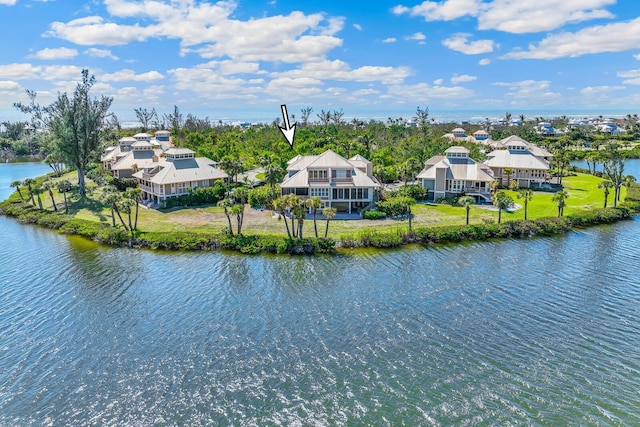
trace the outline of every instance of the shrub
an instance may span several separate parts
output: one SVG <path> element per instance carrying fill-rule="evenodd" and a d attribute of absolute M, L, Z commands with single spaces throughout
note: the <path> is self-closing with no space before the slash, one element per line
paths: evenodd
<path fill-rule="evenodd" d="M 416 203 L 414 199 L 407 197 L 392 197 L 388 199 L 376 203 L 378 210 L 384 212 L 387 216 L 391 217 L 395 217 L 407 214 L 410 210 L 410 206 Z"/>
<path fill-rule="evenodd" d="M 409 185 L 403 186 L 393 193 L 393 196 L 401 196 L 408 197 L 412 198 L 416 200 L 426 200 L 428 196 L 428 189 L 418 184 L 413 184 Z"/>
<path fill-rule="evenodd" d="M 249 190 L 248 195 L 248 203 L 253 207 L 262 207 L 266 208 L 271 209 L 273 201 L 279 196 L 279 192 L 277 188 L 268 186 L 262 186 Z"/>
<path fill-rule="evenodd" d="M 368 211 L 364 211 L 363 216 L 364 219 L 371 220 L 376 220 L 385 219 L 387 214 L 383 212 L 378 210 L 366 210 Z"/>

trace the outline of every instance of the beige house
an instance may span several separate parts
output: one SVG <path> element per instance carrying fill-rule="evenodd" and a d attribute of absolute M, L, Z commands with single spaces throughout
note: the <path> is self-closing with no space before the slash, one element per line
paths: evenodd
<path fill-rule="evenodd" d="M 552 156 L 548 151 L 534 145 L 516 136 L 511 136 L 498 142 L 497 148 L 488 154 L 485 164 L 490 167 L 495 177 L 501 180 L 501 184 L 505 186 L 509 185 L 509 180 L 515 180 L 520 187 L 528 188 L 540 183 L 547 181 L 550 167 L 549 162 Z"/>
<path fill-rule="evenodd" d="M 149 141 L 137 141 L 132 144 L 129 151 L 122 153 L 118 157 L 117 161 L 110 166 L 112 173 L 115 178 L 131 178 L 134 173 L 150 164 L 159 162 L 159 158 L 162 154 L 162 149 L 154 148 Z"/>
<path fill-rule="evenodd" d="M 208 187 L 213 186 L 216 181 L 229 178 L 227 174 L 217 166 L 215 161 L 202 157 L 196 157 L 192 150 L 184 148 L 171 148 L 164 153 L 165 157 L 156 162 L 148 163 L 132 176 L 137 179 L 142 193 L 142 198 L 160 204 L 169 198 L 188 194 L 190 188 Z"/>
<path fill-rule="evenodd" d="M 453 146 L 445 151 L 445 156 L 435 156 L 426 161 L 424 168 L 417 176 L 423 186 L 429 190 L 428 200 L 434 201 L 440 198 L 450 198 L 463 194 L 472 196 L 478 201 L 491 201 L 489 184 L 494 178 L 490 168 L 482 163 L 478 163 L 469 157 L 469 150 L 461 146 Z"/>
<path fill-rule="evenodd" d="M 303 199 L 314 197 L 320 197 L 325 207 L 337 208 L 338 212 L 353 213 L 360 213 L 363 209 L 371 207 L 374 201 L 375 192 L 381 187 L 372 172 L 372 163 L 363 157 L 358 155 L 347 160 L 329 149 L 320 155 L 308 156 L 296 156 L 288 162 L 287 174 L 281 185 L 282 195 L 294 194 Z"/>

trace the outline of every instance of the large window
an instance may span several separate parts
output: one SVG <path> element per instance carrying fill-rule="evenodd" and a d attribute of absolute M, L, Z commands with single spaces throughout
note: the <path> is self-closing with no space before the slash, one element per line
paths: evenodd
<path fill-rule="evenodd" d="M 308 172 L 309 176 L 309 180 L 325 180 L 328 178 L 328 174 L 327 170 L 309 170 Z"/>
<path fill-rule="evenodd" d="M 328 198 L 329 196 L 329 189 L 327 188 L 311 188 L 310 195 L 311 197 L 315 197 Z"/>
<path fill-rule="evenodd" d="M 462 192 L 464 188 L 464 181 L 458 180 L 452 180 L 450 181 L 449 182 L 449 186 L 448 191 L 455 192 Z"/>
<path fill-rule="evenodd" d="M 350 179 L 352 175 L 352 170 L 350 169 L 332 169 L 332 179 Z"/>

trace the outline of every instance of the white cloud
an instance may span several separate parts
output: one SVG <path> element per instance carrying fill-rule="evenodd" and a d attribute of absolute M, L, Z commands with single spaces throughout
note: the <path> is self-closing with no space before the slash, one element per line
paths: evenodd
<path fill-rule="evenodd" d="M 632 56 L 635 58 L 633 59 L 640 60 L 640 54 L 637 54 Z"/>
<path fill-rule="evenodd" d="M 426 83 L 420 83 L 408 85 L 395 85 L 388 88 L 388 95 L 407 101 L 412 101 L 427 102 L 432 99 L 445 99 L 449 100 L 462 99 L 467 99 L 474 96 L 474 91 L 460 86 L 446 87 L 437 85 L 431 86 Z"/>
<path fill-rule="evenodd" d="M 434 80 L 433 84 L 437 86 L 441 86 L 444 82 L 444 79 L 440 78 L 435 80 Z"/>
<path fill-rule="evenodd" d="M 615 4 L 617 0 L 588 0 L 568 1 L 546 0 L 495 0 L 487 2 L 480 0 L 444 0 L 439 2 L 427 0 L 415 6 L 411 7 L 400 5 L 391 10 L 396 14 L 408 14 L 422 17 L 427 21 L 449 21 L 468 16 L 478 18 L 478 28 L 482 30 L 496 30 L 518 34 L 535 32 L 550 31 L 561 27 L 568 23 L 574 23 L 597 19 L 612 19 L 614 15 L 602 7 Z"/>
<path fill-rule="evenodd" d="M 510 82 L 497 82 L 493 85 L 509 88 L 506 94 L 507 99 L 511 99 L 514 101 L 520 101 L 531 102 L 535 104 L 534 101 L 545 102 L 560 100 L 562 97 L 557 93 L 550 90 L 551 82 L 547 80 L 535 81 L 537 80 L 522 80 L 524 81 Z M 517 102 L 513 102 L 512 105 L 518 105 Z"/>
<path fill-rule="evenodd" d="M 99 77 L 101 81 L 110 82 L 122 82 L 126 81 L 147 82 L 151 82 L 161 80 L 165 77 L 157 71 L 150 71 L 145 73 L 137 74 L 133 70 L 127 69 L 122 69 L 122 70 L 112 73 L 103 74 Z"/>
<path fill-rule="evenodd" d="M 379 81 L 386 84 L 400 83 L 407 77 L 414 73 L 409 67 L 363 66 L 352 70 L 346 62 L 338 60 L 330 61 L 326 60 L 321 62 L 303 64 L 300 68 L 284 72 L 272 73 L 273 76 L 280 77 L 305 78 L 311 78 L 321 80 L 353 81 L 360 82 L 368 82 Z"/>
<path fill-rule="evenodd" d="M 465 75 L 457 75 L 457 74 L 452 76 L 450 80 L 452 84 L 466 83 L 471 82 L 477 80 L 477 76 Z"/>
<path fill-rule="evenodd" d="M 175 88 L 179 90 L 184 90 L 192 92 L 201 98 L 212 99 L 244 99 L 255 98 L 258 93 L 264 92 L 264 85 L 259 82 L 256 84 L 240 78 L 229 78 L 221 75 L 215 70 L 203 68 L 176 68 L 168 71 L 168 74 L 176 81 Z"/>
<path fill-rule="evenodd" d="M 85 54 L 93 57 L 104 58 L 109 58 L 114 60 L 118 60 L 119 58 L 117 56 L 113 55 L 111 51 L 107 49 L 89 48 L 84 51 Z"/>
<path fill-rule="evenodd" d="M 408 13 L 413 16 L 419 16 L 424 17 L 426 21 L 435 21 L 439 20 L 448 21 L 456 19 L 467 15 L 476 16 L 480 3 L 478 0 L 446 0 L 441 2 L 425 1 L 418 5 L 409 8 L 405 6 L 399 5 L 392 9 L 393 14 L 401 14 Z"/>
<path fill-rule="evenodd" d="M 405 40 L 411 40 L 422 41 L 426 40 L 426 36 L 422 33 L 421 32 L 417 32 L 412 35 L 408 36 L 405 36 Z"/>
<path fill-rule="evenodd" d="M 207 68 L 216 69 L 218 73 L 222 75 L 245 74 L 263 74 L 267 72 L 260 69 L 259 63 L 255 62 L 236 62 L 229 60 L 225 60 L 223 61 L 211 61 L 207 63 L 196 66 L 196 68 Z"/>
<path fill-rule="evenodd" d="M 61 47 L 59 48 L 46 48 L 36 52 L 36 53 L 31 56 L 33 58 L 43 60 L 47 60 L 68 59 L 76 57 L 78 55 L 78 51 L 75 49 Z"/>
<path fill-rule="evenodd" d="M 0 65 L 0 79 L 26 80 L 38 78 L 42 70 L 42 67 L 33 65 L 29 63 L 14 63 L 12 64 Z"/>
<path fill-rule="evenodd" d="M 452 50 L 464 53 L 464 54 L 471 55 L 482 54 L 492 52 L 494 48 L 494 41 L 490 40 L 480 40 L 469 42 L 468 39 L 472 35 L 465 33 L 457 33 L 451 37 L 442 41 L 442 44 Z"/>
<path fill-rule="evenodd" d="M 484 66 L 489 65 L 491 62 L 491 60 L 487 58 L 482 58 L 478 63 L 479 65 Z"/>
<path fill-rule="evenodd" d="M 563 57 L 576 57 L 588 54 L 607 52 L 618 52 L 637 49 L 640 36 L 640 17 L 631 21 L 615 23 L 606 25 L 589 27 L 573 33 L 565 32 L 548 36 L 536 45 L 530 45 L 527 51 L 514 51 L 502 56 L 506 59 L 553 59 Z"/>
<path fill-rule="evenodd" d="M 398 40 L 394 37 L 391 37 L 387 38 L 383 40 L 382 39 L 382 43 L 394 43 Z"/>
<path fill-rule="evenodd" d="M 361 89 L 354 91 L 352 95 L 359 97 L 362 96 L 373 95 L 378 94 L 381 92 L 378 90 L 368 88 L 370 89 Z"/>
<path fill-rule="evenodd" d="M 580 90 L 580 94 L 584 96 L 589 98 L 598 97 L 607 97 L 608 99 L 610 93 L 614 91 L 619 91 L 627 89 L 623 86 L 590 86 L 584 88 Z"/>
<path fill-rule="evenodd" d="M 53 81 L 58 80 L 65 80 L 69 79 L 73 80 L 73 88 L 74 88 L 81 76 L 82 68 L 77 66 L 67 65 L 56 65 L 45 67 L 42 73 L 42 79 Z"/>
<path fill-rule="evenodd" d="M 635 69 L 633 70 L 621 71 L 617 73 L 617 76 L 624 79 L 623 83 L 626 84 L 636 85 L 640 85 L 640 69 Z"/>
<path fill-rule="evenodd" d="M 356 30 L 361 31 L 362 31 L 362 26 L 360 24 L 354 23 L 353 26 Z"/>
<path fill-rule="evenodd" d="M 320 80 L 309 78 L 278 78 L 270 81 L 266 88 L 266 92 L 272 95 L 276 95 L 282 99 L 301 99 L 316 96 L 322 94 L 323 90 L 319 87 L 323 85 Z"/>
<path fill-rule="evenodd" d="M 7 80 L 5 81 L 0 81 L 0 93 L 15 93 L 23 91 L 23 90 L 22 86 L 18 83 L 14 81 Z"/>
<path fill-rule="evenodd" d="M 3 5 L 12 6 L 16 4 L 16 0 L 0 0 L 0 5 Z"/>

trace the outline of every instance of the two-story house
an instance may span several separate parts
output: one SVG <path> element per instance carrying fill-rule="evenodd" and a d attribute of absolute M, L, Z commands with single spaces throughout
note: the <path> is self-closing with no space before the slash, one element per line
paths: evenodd
<path fill-rule="evenodd" d="M 203 157 L 196 157 L 192 150 L 184 148 L 171 148 L 164 153 L 164 159 L 153 163 L 147 164 L 132 176 L 138 180 L 138 185 L 142 192 L 142 199 L 150 200 L 161 205 L 166 199 L 188 194 L 190 188 L 206 187 L 213 186 L 215 181 L 228 178 L 227 174 L 222 170 L 218 168 L 217 163 L 210 159 Z"/>
<path fill-rule="evenodd" d="M 498 142 L 498 148 L 487 154 L 487 159 L 484 163 L 490 167 L 495 177 L 500 180 L 502 185 L 509 186 L 509 181 L 515 180 L 520 187 L 529 188 L 535 183 L 542 183 L 546 181 L 550 169 L 549 162 L 552 156 L 548 151 L 534 145 L 516 136 L 511 136 Z"/>
<path fill-rule="evenodd" d="M 299 155 L 288 161 L 287 174 L 281 185 L 282 195 L 294 194 L 303 199 L 318 197 L 323 201 L 324 206 L 336 208 L 338 212 L 357 213 L 371 206 L 374 201 L 375 193 L 381 186 L 373 175 L 371 162 L 359 155 L 353 157 L 348 160 L 332 151 L 328 150 L 320 155 L 304 156 Z"/>
<path fill-rule="evenodd" d="M 494 178 L 490 168 L 482 163 L 478 163 L 469 157 L 469 150 L 462 146 L 453 146 L 445 151 L 445 156 L 435 156 L 427 160 L 423 169 L 416 177 L 420 180 L 423 186 L 429 190 L 428 200 L 432 201 L 442 198 L 450 198 L 463 194 L 472 196 L 478 201 L 491 201 L 489 184 Z"/>

